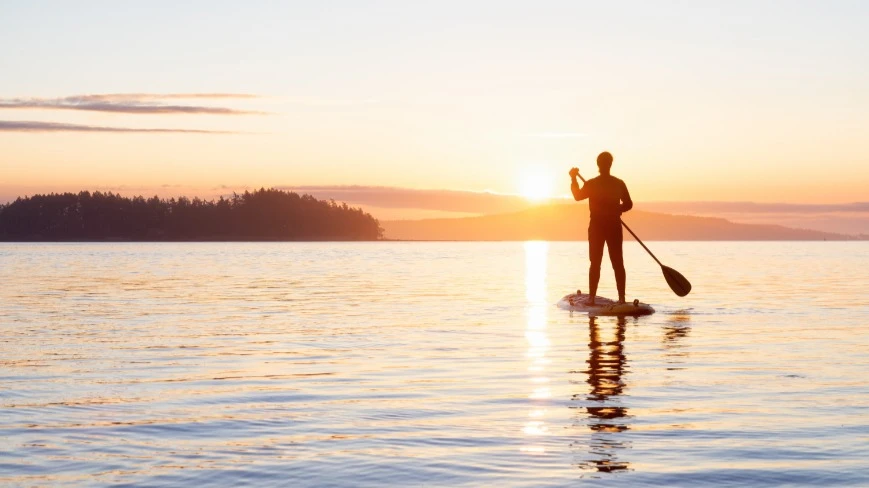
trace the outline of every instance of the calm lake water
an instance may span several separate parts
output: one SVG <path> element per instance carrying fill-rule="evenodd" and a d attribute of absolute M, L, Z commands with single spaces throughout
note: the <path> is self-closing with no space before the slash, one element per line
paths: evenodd
<path fill-rule="evenodd" d="M 562 295 L 586 287 L 586 243 L 198 243 L 0 244 L 0 485 L 351 486 L 416 485 L 443 486 L 699 486 L 869 486 L 869 243 L 649 242 L 661 261 L 685 274 L 695 286 L 688 298 L 671 294 L 657 266 L 636 243 L 626 243 L 628 296 L 654 304 L 657 314 L 637 319 L 596 318 L 556 308 Z M 613 276 L 605 258 L 601 295 L 614 296 Z"/>

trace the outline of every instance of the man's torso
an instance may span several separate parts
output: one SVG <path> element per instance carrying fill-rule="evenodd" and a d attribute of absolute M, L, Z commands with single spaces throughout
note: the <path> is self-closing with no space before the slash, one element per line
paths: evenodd
<path fill-rule="evenodd" d="M 591 220 L 601 222 L 609 222 L 618 221 L 621 215 L 622 202 L 624 194 L 626 193 L 626 187 L 623 181 L 611 175 L 602 175 L 591 179 L 586 183 L 589 191 L 589 204 Z"/>

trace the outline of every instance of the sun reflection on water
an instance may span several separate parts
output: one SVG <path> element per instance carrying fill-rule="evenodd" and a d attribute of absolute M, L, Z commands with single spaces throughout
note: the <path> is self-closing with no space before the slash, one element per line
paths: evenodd
<path fill-rule="evenodd" d="M 715 293 L 690 295 L 684 302 L 671 296 L 654 266 L 631 273 L 630 286 L 661 306 L 656 314 L 628 322 L 624 339 L 617 319 L 558 310 L 552 300 L 574 287 L 584 270 L 577 243 L 98 243 L 0 244 L 0 384 L 0 486 L 67 485 L 169 485 L 344 486 L 389 484 L 571 486 L 773 485 L 869 486 L 866 417 L 869 337 L 866 332 L 869 249 L 859 243 L 790 243 L 786 253 L 775 243 L 659 243 L 661 253 Z M 755 280 L 770 292 L 746 296 L 745 283 Z M 645 252 L 636 244 L 634 257 L 646 261 Z"/>
<path fill-rule="evenodd" d="M 528 346 L 526 356 L 530 362 L 528 369 L 531 388 L 529 398 L 532 402 L 532 409 L 528 415 L 529 419 L 524 425 L 522 432 L 527 438 L 528 444 L 519 449 L 523 452 L 537 455 L 546 453 L 545 447 L 540 441 L 540 437 L 550 435 L 549 428 L 545 420 L 547 413 L 544 402 L 552 398 L 552 392 L 548 385 L 550 380 L 546 370 L 551 361 L 546 357 L 551 344 L 547 331 L 547 312 L 550 307 L 547 301 L 546 279 L 547 261 L 549 246 L 548 242 L 530 241 L 524 244 L 526 263 L 525 285 L 526 293 L 526 325 L 525 336 Z"/>

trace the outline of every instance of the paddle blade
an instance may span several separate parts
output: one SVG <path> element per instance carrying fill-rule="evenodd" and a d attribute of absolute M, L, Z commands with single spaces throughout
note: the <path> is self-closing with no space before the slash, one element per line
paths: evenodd
<path fill-rule="evenodd" d="M 692 287 L 689 281 L 677 271 L 662 264 L 661 268 L 664 276 L 668 284 L 675 294 L 681 297 L 685 296 L 690 292 Z"/>

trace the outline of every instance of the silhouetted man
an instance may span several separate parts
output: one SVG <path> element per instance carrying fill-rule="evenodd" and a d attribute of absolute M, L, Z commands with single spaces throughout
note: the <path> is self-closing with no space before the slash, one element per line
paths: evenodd
<path fill-rule="evenodd" d="M 619 303 L 625 301 L 626 274 L 624 266 L 622 249 L 623 237 L 620 217 L 622 213 L 631 209 L 633 204 L 626 186 L 624 182 L 610 174 L 613 158 L 609 152 L 603 152 L 598 155 L 597 160 L 600 176 L 591 179 L 580 189 L 577 179 L 579 172 L 578 168 L 572 168 L 569 173 L 571 180 L 571 190 L 576 202 L 589 198 L 590 218 L 588 233 L 590 263 L 589 272 L 589 291 L 590 297 L 587 304 L 594 305 L 599 281 L 604 244 L 606 244 L 616 279 Z"/>

